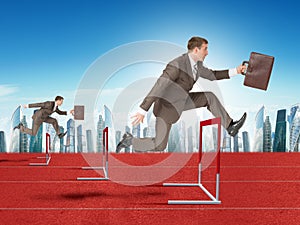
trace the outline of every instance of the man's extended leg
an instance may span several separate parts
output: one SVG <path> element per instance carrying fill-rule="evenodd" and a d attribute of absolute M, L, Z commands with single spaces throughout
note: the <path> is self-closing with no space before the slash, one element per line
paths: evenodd
<path fill-rule="evenodd" d="M 52 125 L 54 128 L 59 138 L 63 138 L 66 134 L 68 132 L 62 133 L 60 133 L 59 125 L 58 124 L 57 120 L 51 117 L 46 117 L 48 118 L 44 121 L 47 123 L 53 124 Z"/>
<path fill-rule="evenodd" d="M 225 109 L 216 96 L 211 92 L 194 92 L 196 93 L 191 93 L 189 94 L 190 98 L 186 102 L 184 110 L 186 110 L 203 107 L 207 107 L 207 108 L 215 117 L 219 117 L 221 118 L 221 122 L 223 126 L 227 131 L 229 135 L 234 136 L 236 135 L 244 123 L 246 118 L 246 113 L 244 113 L 242 117 L 237 121 L 233 121 L 231 117 L 230 117 Z"/>
<path fill-rule="evenodd" d="M 230 117 L 225 109 L 216 96 L 211 92 L 195 92 L 189 94 L 190 98 L 187 101 L 184 110 L 188 110 L 203 107 L 207 107 L 208 110 L 216 117 L 221 117 L 221 120 L 223 127 L 228 128 L 228 127 L 232 121 L 232 118 Z"/>
<path fill-rule="evenodd" d="M 55 130 L 57 134 L 57 136 L 60 132 L 57 120 L 51 117 L 47 117 L 45 121 L 43 122 L 47 123 L 52 124 L 52 125 Z"/>

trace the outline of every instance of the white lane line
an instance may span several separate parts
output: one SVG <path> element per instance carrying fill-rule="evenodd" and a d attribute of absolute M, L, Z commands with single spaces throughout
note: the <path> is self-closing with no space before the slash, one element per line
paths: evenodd
<path fill-rule="evenodd" d="M 174 208 L 166 207 L 157 208 L 153 207 L 149 208 L 136 207 L 122 208 L 69 208 L 18 208 L 0 208 L 0 210 L 11 211 L 17 211 L 24 210 L 31 211 L 36 210 L 47 211 L 51 211 L 72 210 L 104 210 L 102 211 L 109 210 L 141 210 L 139 211 L 145 210 L 143 211 L 152 210 L 158 210 L 162 211 L 167 210 L 174 210 L 172 211 L 179 210 L 275 210 L 300 210 L 299 206 L 294 208 L 290 207 L 217 207 L 213 208 L 209 207 L 205 208 L 201 207 L 196 208 L 191 206 L 192 207 L 181 207 L 177 208 L 175 205 Z"/>

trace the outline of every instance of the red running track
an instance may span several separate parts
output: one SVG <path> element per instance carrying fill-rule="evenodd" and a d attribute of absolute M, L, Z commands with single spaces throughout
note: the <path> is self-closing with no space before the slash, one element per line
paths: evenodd
<path fill-rule="evenodd" d="M 300 224 L 300 153 L 221 153 L 221 172 L 220 195 L 221 205 L 167 205 L 168 199 L 180 199 L 193 200 L 202 198 L 207 199 L 197 188 L 185 187 L 162 187 L 162 182 L 146 186 L 134 186 L 121 184 L 117 181 L 77 181 L 76 177 L 91 176 L 100 176 L 94 171 L 82 171 L 80 166 L 88 166 L 81 154 L 53 154 L 49 166 L 40 167 L 28 166 L 30 162 L 36 161 L 36 154 L 0 154 L 0 224 L 6 225 L 27 224 L 69 224 L 173 224 L 227 224 Z M 132 165 L 151 165 L 159 162 L 169 156 L 168 154 L 112 154 L 109 159 L 113 157 Z M 185 167 L 164 182 L 194 182 L 197 178 L 197 154 L 194 154 Z M 204 184 L 209 190 L 214 191 L 214 170 L 213 165 L 204 172 Z M 126 168 L 110 165 L 109 172 L 123 171 L 126 181 Z M 95 154 L 91 156 L 97 161 L 100 156 Z"/>

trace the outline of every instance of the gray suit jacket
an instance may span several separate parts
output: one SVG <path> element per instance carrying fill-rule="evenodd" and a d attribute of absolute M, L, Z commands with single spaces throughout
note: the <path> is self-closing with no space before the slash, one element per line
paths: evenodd
<path fill-rule="evenodd" d="M 156 82 L 152 89 L 144 99 L 140 107 L 146 111 L 148 111 L 152 104 L 154 103 L 154 107 L 153 112 L 155 116 L 163 118 L 166 122 L 170 123 L 174 123 L 178 120 L 184 109 L 185 104 L 189 97 L 189 92 L 192 88 L 197 79 L 200 77 L 213 81 L 214 80 L 229 79 L 228 70 L 217 71 L 211 70 L 203 66 L 203 62 L 197 62 L 198 72 L 195 80 L 194 80 L 191 67 L 190 61 L 187 53 L 186 53 L 170 62 L 166 67 L 162 74 Z"/>
<path fill-rule="evenodd" d="M 33 120 L 38 120 L 36 121 L 42 122 L 46 120 L 51 114 L 55 112 L 61 115 L 67 115 L 67 113 L 66 111 L 62 111 L 58 109 L 58 106 L 54 112 L 53 110 L 55 103 L 54 101 L 48 101 L 41 103 L 37 103 L 29 104 L 28 106 L 29 108 L 33 108 L 40 107 L 40 109 L 34 113 L 34 114 L 32 117 Z"/>

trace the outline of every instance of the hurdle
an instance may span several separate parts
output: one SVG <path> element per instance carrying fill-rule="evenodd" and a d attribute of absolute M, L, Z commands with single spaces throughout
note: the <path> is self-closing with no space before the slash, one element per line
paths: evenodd
<path fill-rule="evenodd" d="M 104 176 L 105 177 L 78 177 L 77 180 L 86 181 L 90 180 L 93 181 L 102 181 L 109 180 L 108 173 L 108 127 L 106 127 L 103 131 L 103 149 L 102 166 L 100 167 L 82 167 L 83 170 L 103 170 Z"/>
<path fill-rule="evenodd" d="M 221 204 L 221 201 L 219 199 L 220 176 L 220 152 L 221 122 L 221 118 L 219 117 L 203 121 L 200 122 L 200 129 L 199 140 L 200 138 L 199 147 L 199 153 L 198 174 L 198 182 L 196 183 L 163 183 L 163 186 L 173 187 L 177 186 L 184 187 L 198 187 L 212 200 L 168 200 L 168 204 Z M 202 156 L 202 130 L 203 126 L 214 125 L 214 124 L 218 125 L 217 151 L 217 156 L 216 177 L 216 191 L 215 196 L 208 191 L 201 182 L 201 172 L 202 166 L 201 162 Z"/>
<path fill-rule="evenodd" d="M 51 158 L 49 151 L 51 149 L 50 142 L 50 134 L 48 133 L 46 133 L 46 151 L 45 156 L 39 157 L 36 158 L 41 159 L 45 159 L 45 162 L 43 163 L 31 163 L 28 165 L 33 166 L 48 166 L 50 162 Z"/>

